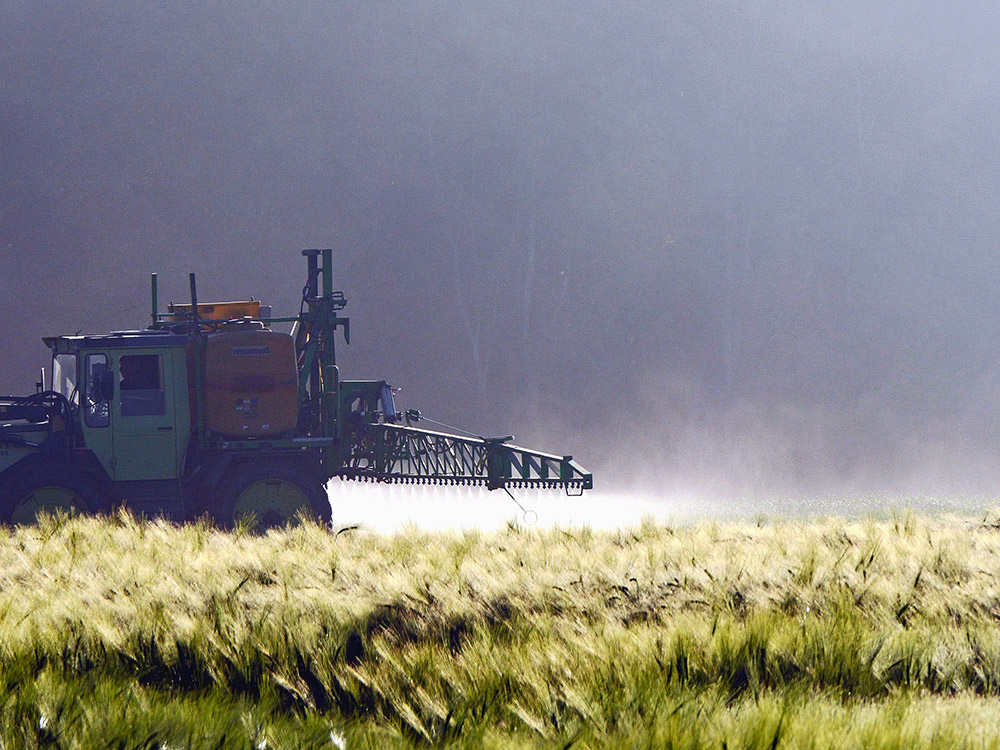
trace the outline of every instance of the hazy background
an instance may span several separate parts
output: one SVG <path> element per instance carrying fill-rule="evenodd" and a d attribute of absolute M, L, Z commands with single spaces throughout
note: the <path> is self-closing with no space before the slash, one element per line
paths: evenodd
<path fill-rule="evenodd" d="M 603 489 L 740 506 L 778 497 L 807 509 L 815 498 L 918 495 L 994 497 L 1000 487 L 997 248 L 1000 189 L 1000 6 L 992 2 L 729 1 L 504 3 L 466 0 L 269 3 L 126 2 L 6 3 L 0 9 L 0 392 L 29 392 L 45 356 L 41 335 L 140 327 L 148 320 L 148 272 L 159 271 L 162 299 L 187 299 L 186 273 L 197 270 L 203 301 L 256 295 L 280 312 L 295 312 L 304 276 L 303 247 L 336 247 L 338 285 L 348 294 L 354 344 L 340 349 L 344 376 L 384 378 L 401 387 L 401 404 L 482 435 L 516 434 L 520 443 L 578 457 Z"/>

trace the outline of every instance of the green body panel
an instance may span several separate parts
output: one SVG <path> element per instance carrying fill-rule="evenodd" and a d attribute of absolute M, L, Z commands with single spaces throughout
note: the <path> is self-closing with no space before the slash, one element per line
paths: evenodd
<path fill-rule="evenodd" d="M 163 398 L 162 414 L 152 415 L 127 415 L 122 406 L 127 394 L 116 382 L 115 396 L 112 401 L 111 422 L 114 455 L 112 471 L 112 478 L 116 481 L 125 481 L 141 479 L 170 479 L 176 475 L 176 448 L 173 426 L 174 405 L 171 398 Z M 161 370 L 164 363 L 162 353 L 147 348 L 134 351 L 112 352 L 112 365 L 115 373 L 120 373 L 121 358 L 127 356 L 153 356 L 160 360 Z"/>
<path fill-rule="evenodd" d="M 111 351 L 113 368 L 116 373 L 121 373 L 121 357 L 157 357 L 162 381 L 155 407 L 144 411 L 157 412 L 152 414 L 137 414 L 127 410 L 129 393 L 117 383 L 111 410 L 114 454 L 112 478 L 116 481 L 157 480 L 176 479 L 182 462 L 178 449 L 177 412 L 186 412 L 187 397 L 186 376 L 180 379 L 175 376 L 175 358 L 183 360 L 184 350 L 174 348 L 134 348 Z M 175 389 L 179 379 L 183 383 L 180 395 Z"/>
<path fill-rule="evenodd" d="M 9 442 L 0 440 L 0 472 L 5 471 L 29 456 L 33 455 L 40 450 L 36 447 Z M 24 436 L 31 442 L 42 439 L 48 434 L 44 433 L 36 435 L 29 433 Z M 31 440 L 34 436 L 35 440 Z"/>
<path fill-rule="evenodd" d="M 171 370 L 168 376 L 171 381 L 170 386 L 174 395 L 175 476 L 179 478 L 183 475 L 185 460 L 192 432 L 192 415 L 189 403 L 189 388 L 187 359 L 184 350 L 174 350 Z"/>
<path fill-rule="evenodd" d="M 95 456 L 107 474 L 109 478 L 113 478 L 114 457 L 114 435 L 111 425 L 96 427 L 92 427 L 84 424 L 82 428 L 84 444 Z"/>

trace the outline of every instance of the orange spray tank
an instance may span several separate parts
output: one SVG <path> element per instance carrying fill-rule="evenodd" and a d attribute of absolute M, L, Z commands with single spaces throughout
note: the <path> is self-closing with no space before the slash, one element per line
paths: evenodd
<path fill-rule="evenodd" d="M 240 326 L 237 330 L 225 330 L 209 333 L 205 338 L 204 373 L 204 424 L 206 430 L 232 438 L 274 436 L 294 431 L 298 417 L 298 382 L 293 338 L 289 334 Z"/>

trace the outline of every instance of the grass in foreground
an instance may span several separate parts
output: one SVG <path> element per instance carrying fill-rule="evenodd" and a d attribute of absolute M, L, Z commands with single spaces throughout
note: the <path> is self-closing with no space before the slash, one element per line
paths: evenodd
<path fill-rule="evenodd" d="M 456 534 L 331 532 L 309 525 L 263 536 L 222 532 L 201 524 L 181 527 L 119 515 L 108 520 L 46 518 L 36 527 L 0 531 L 0 735 L 3 747 L 486 747 L 881 748 L 1000 747 L 1000 529 L 994 520 L 900 518 L 888 521 L 705 525 L 677 529 L 653 524 L 606 534 L 585 529 Z"/>

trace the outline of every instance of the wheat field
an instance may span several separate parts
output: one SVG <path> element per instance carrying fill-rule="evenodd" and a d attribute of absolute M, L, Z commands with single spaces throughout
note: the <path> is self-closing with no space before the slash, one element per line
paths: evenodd
<path fill-rule="evenodd" d="M 578 748 L 1000 748 L 1000 524 L 994 512 L 977 518 L 901 516 L 885 519 L 641 526 L 610 532 L 580 528 L 528 530 L 512 523 L 502 532 L 424 533 L 414 528 L 392 535 L 306 524 L 264 534 L 136 519 L 125 513 L 104 519 L 45 517 L 35 526 L 0 530 L 0 739 L 2 747 L 392 748 L 399 747 Z"/>

